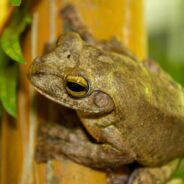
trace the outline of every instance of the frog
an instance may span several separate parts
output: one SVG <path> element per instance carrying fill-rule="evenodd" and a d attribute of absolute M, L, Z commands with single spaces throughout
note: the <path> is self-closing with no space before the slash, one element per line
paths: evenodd
<path fill-rule="evenodd" d="M 180 159 L 184 156 L 184 89 L 177 83 L 155 63 L 147 62 L 143 62 L 133 59 L 130 55 L 102 49 L 83 40 L 77 32 L 69 32 L 64 34 L 59 38 L 55 47 L 49 52 L 35 59 L 30 66 L 28 73 L 28 78 L 35 89 L 45 97 L 61 105 L 74 110 L 83 128 L 74 130 L 59 126 L 56 131 L 47 130 L 50 136 L 55 134 L 59 135 L 60 147 L 57 143 L 57 153 L 54 153 L 54 141 L 48 157 L 58 159 L 62 154 L 79 163 L 95 168 L 117 168 L 134 163 L 141 165 L 131 173 L 127 182 L 130 184 L 146 184 L 158 183 L 163 184 L 167 182 L 177 167 Z"/>
<path fill-rule="evenodd" d="M 43 96 L 49 99 L 48 103 L 53 102 L 53 107 L 55 115 L 54 123 L 48 123 L 41 126 L 38 135 L 38 142 L 35 155 L 36 162 L 45 162 L 51 159 L 61 159 L 65 156 L 78 163 L 97 169 L 104 169 L 108 174 L 108 183 L 113 184 L 163 184 L 167 183 L 177 168 L 184 153 L 184 89 L 178 84 L 154 62 L 149 59 L 141 61 L 126 47 L 115 38 L 104 41 L 95 39 L 82 21 L 79 12 L 76 11 L 74 5 L 68 4 L 61 10 L 62 20 L 64 25 L 65 33 L 61 35 L 57 42 L 53 44 L 49 44 L 49 49 L 46 49 L 41 57 L 36 57 L 30 66 L 28 73 L 28 78 L 35 89 Z"/>

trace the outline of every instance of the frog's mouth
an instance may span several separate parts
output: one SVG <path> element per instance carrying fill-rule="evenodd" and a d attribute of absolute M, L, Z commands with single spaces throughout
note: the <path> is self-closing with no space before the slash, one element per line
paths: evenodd
<path fill-rule="evenodd" d="M 83 97 L 77 98 L 71 96 L 71 89 L 65 84 L 67 84 L 71 85 L 72 83 L 70 82 L 66 83 L 65 78 L 66 77 L 59 75 L 61 74 L 39 71 L 35 71 L 37 72 L 29 72 L 28 77 L 28 78 L 36 90 L 43 95 L 49 99 L 55 102 L 72 109 L 81 111 L 89 113 L 106 113 L 111 112 L 114 108 L 114 104 L 113 100 L 109 95 L 102 91 L 97 89 L 93 90 L 89 93 Z"/>

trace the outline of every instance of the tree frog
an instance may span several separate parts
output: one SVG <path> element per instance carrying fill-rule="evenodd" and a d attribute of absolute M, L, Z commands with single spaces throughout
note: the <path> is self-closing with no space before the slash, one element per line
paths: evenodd
<path fill-rule="evenodd" d="M 110 51 L 88 43 L 83 40 L 76 32 L 69 32 L 60 37 L 55 48 L 42 56 L 35 59 L 29 68 L 28 77 L 31 83 L 39 93 L 62 106 L 65 106 L 71 113 L 68 118 L 79 123 L 82 127 L 77 126 L 70 128 L 61 124 L 53 129 L 44 127 L 43 131 L 47 132 L 47 137 L 58 137 L 50 140 L 41 148 L 45 149 L 47 159 L 52 158 L 58 159 L 63 154 L 75 161 L 96 168 L 115 168 L 134 163 L 143 166 L 133 170 L 127 182 L 130 184 L 164 184 L 170 177 L 176 168 L 178 163 L 176 159 L 184 156 L 184 89 L 178 84 L 158 66 L 150 62 L 141 62 L 133 58 L 127 54 L 122 54 L 114 51 Z"/>

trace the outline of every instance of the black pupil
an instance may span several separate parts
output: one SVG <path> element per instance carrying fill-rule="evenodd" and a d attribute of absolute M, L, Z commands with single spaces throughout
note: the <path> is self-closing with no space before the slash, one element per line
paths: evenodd
<path fill-rule="evenodd" d="M 86 91 L 86 88 L 83 86 L 79 84 L 72 82 L 67 82 L 67 84 L 66 84 L 69 89 L 75 92 L 81 92 Z"/>

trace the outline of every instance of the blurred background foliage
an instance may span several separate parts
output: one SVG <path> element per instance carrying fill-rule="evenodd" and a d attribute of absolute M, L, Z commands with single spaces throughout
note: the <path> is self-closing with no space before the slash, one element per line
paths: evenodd
<path fill-rule="evenodd" d="M 145 0 L 145 19 L 147 24 L 148 34 L 148 57 L 153 59 L 161 65 L 163 69 L 167 72 L 179 83 L 184 86 L 184 10 L 184 0 L 160 0 L 162 1 L 157 0 L 153 1 L 154 0 Z M 181 164 L 174 177 L 180 177 L 184 178 L 184 158 Z"/>
<path fill-rule="evenodd" d="M 183 13 L 184 5 L 184 0 L 160 0 L 162 1 L 157 0 L 153 1 L 154 0 L 146 0 L 145 3 L 146 7 L 145 8 L 145 16 L 147 24 L 149 44 L 148 48 L 149 48 L 148 54 L 150 58 L 154 59 L 159 62 L 163 69 L 172 75 L 173 78 L 184 86 L 184 11 Z"/>

